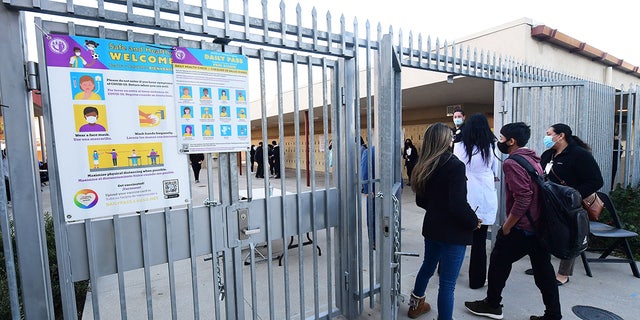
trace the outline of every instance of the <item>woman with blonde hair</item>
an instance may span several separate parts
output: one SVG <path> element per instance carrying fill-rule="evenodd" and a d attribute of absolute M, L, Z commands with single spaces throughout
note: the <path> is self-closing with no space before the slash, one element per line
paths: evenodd
<path fill-rule="evenodd" d="M 410 298 L 408 316 L 415 318 L 430 311 L 431 307 L 425 300 L 425 292 L 429 281 L 440 264 L 440 274 L 438 296 L 438 320 L 452 320 L 455 284 L 463 262 L 466 246 L 471 244 L 473 231 L 480 226 L 480 221 L 467 202 L 465 164 L 451 153 L 452 133 L 449 127 L 441 122 L 428 127 L 425 132 L 419 159 L 414 169 L 411 179 L 411 186 L 416 195 L 416 204 L 426 210 L 422 228 L 425 244 L 425 251 L 422 265 L 417 275 L 413 291 Z"/>

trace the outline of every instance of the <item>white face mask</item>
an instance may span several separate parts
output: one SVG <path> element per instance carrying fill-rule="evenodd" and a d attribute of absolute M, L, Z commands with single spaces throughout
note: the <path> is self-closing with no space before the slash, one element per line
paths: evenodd
<path fill-rule="evenodd" d="M 79 56 L 82 54 L 79 52 L 75 52 L 75 56 Z"/>
<path fill-rule="evenodd" d="M 91 124 L 95 124 L 97 121 L 97 117 L 93 116 L 88 116 L 87 118 L 86 116 L 86 121 Z"/>

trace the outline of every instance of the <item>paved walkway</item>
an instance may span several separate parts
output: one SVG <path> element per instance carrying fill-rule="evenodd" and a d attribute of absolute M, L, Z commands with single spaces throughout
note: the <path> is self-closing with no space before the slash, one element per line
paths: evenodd
<path fill-rule="evenodd" d="M 640 279 L 633 277 L 628 264 L 591 264 L 594 278 L 586 276 L 581 261 L 577 260 L 574 275 L 569 283 L 559 288 L 564 319 L 579 319 L 572 311 L 572 307 L 579 305 L 598 307 L 615 313 L 624 319 L 640 319 Z M 533 277 L 524 274 L 524 270 L 530 267 L 530 261 L 526 257 L 514 265 L 504 293 L 504 311 L 505 319 L 528 319 L 531 314 L 542 315 L 543 306 L 539 292 L 533 281 Z M 402 198 L 402 251 L 421 253 L 421 258 L 404 257 L 402 267 L 402 290 L 406 295 L 410 292 L 423 255 L 423 239 L 420 233 L 424 211 L 415 205 L 414 195 L 409 188 L 405 188 Z M 481 319 L 468 313 L 463 306 L 463 301 L 481 299 L 485 296 L 486 288 L 474 290 L 468 288 L 468 257 L 470 250 L 467 250 L 466 257 L 456 288 L 454 318 L 459 319 Z M 102 277 L 100 285 L 101 313 L 102 319 L 119 319 L 117 279 L 113 277 Z M 127 308 L 138 309 L 142 312 L 130 318 L 146 317 L 145 305 L 144 282 L 142 272 L 132 271 L 127 273 L 128 288 Z M 193 203 L 198 206 L 207 196 L 206 171 L 202 170 L 199 184 L 192 182 Z M 427 300 L 435 309 L 420 319 L 432 319 L 437 317 L 436 305 L 438 278 L 434 277 L 429 284 L 427 291 Z M 369 303 L 366 299 L 365 311 L 359 319 L 380 319 L 379 305 L 372 310 L 368 308 Z M 167 306 L 160 306 L 154 302 L 154 315 L 156 319 L 170 319 Z M 287 171 L 285 183 L 288 191 L 296 191 L 295 173 Z M 92 319 L 90 294 L 85 305 L 84 319 Z M 399 319 L 408 319 L 406 315 L 408 308 L 406 302 L 400 305 Z M 211 276 L 199 276 L 199 282 L 204 282 L 203 286 L 211 286 L 212 282 Z M 263 180 L 252 177 L 253 188 L 264 187 Z M 178 298 L 179 308 L 189 311 L 188 301 Z M 153 278 L 158 279 L 165 276 L 162 272 L 152 268 Z M 154 293 L 166 294 L 168 288 L 154 287 Z M 189 279 L 189 266 L 186 262 L 181 272 Z M 48 205 L 48 186 L 43 191 L 43 201 Z M 178 297 L 190 297 L 190 290 L 179 292 Z M 310 269 L 314 259 L 303 259 Z M 268 319 L 268 314 L 259 313 L 259 319 Z M 211 263 L 202 263 L 203 268 L 211 267 Z M 258 287 L 266 287 L 266 282 L 259 282 Z M 272 180 L 275 185 L 280 186 L 280 180 Z M 558 260 L 554 258 L 553 264 L 557 268 Z M 320 283 L 325 283 L 327 279 L 319 278 Z M 291 255 L 295 255 L 295 250 L 291 250 Z M 208 308 L 201 303 L 200 308 Z M 247 180 L 241 177 L 241 183 Z M 249 304 L 250 296 L 245 302 Z M 252 318 L 249 312 L 246 317 Z M 188 285 L 190 280 L 184 280 Z M 211 305 L 210 301 L 203 303 Z"/>

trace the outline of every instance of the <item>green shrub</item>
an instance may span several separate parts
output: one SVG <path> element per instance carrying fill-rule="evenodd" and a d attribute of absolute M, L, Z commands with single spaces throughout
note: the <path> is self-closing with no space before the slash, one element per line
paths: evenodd
<path fill-rule="evenodd" d="M 635 187 L 629 186 L 625 187 L 619 186 L 609 194 L 615 207 L 617 213 L 623 225 L 623 228 L 640 234 L 640 185 Z M 629 240 L 629 242 L 636 260 L 640 260 L 640 236 Z M 608 223 L 612 222 L 610 214 L 605 210 L 600 218 L 600 222 Z"/>
<path fill-rule="evenodd" d="M 62 304 L 58 272 L 57 257 L 55 245 L 55 239 L 53 218 L 50 214 L 46 213 L 44 217 L 48 254 L 51 283 L 54 307 L 56 319 L 63 319 Z M 7 275 L 4 257 L 3 243 L 0 240 L 0 319 L 11 319 L 10 301 L 8 288 Z M 88 281 L 76 282 L 74 287 L 76 296 L 78 313 L 78 318 L 81 318 L 82 311 L 84 304 L 86 293 L 88 289 Z M 15 254 L 15 237 L 13 233 L 13 223 L 10 227 L 12 231 L 11 236 Z M 18 291 L 20 303 L 20 307 L 22 310 L 22 301 L 20 287 L 18 285 Z M 19 270 L 17 256 L 14 259 L 16 266 L 16 273 Z M 0 238 L 3 236 L 0 232 Z"/>

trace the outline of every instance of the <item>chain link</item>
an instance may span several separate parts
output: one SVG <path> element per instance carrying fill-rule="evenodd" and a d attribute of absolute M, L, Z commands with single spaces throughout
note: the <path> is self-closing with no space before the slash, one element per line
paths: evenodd
<path fill-rule="evenodd" d="M 400 255 L 395 254 L 396 252 L 400 252 L 400 204 L 398 199 L 395 194 L 392 194 L 393 210 L 393 224 L 394 228 L 393 233 L 393 260 L 396 267 L 394 273 L 394 281 L 393 294 L 399 297 L 401 296 L 400 279 L 400 262 L 401 258 Z"/>
<path fill-rule="evenodd" d="M 224 259 L 222 254 L 219 254 L 217 258 L 217 262 L 218 266 L 217 271 L 217 284 L 219 292 L 219 300 L 222 301 L 224 300 L 226 294 L 225 289 L 225 287 L 222 278 L 222 271 Z"/>

